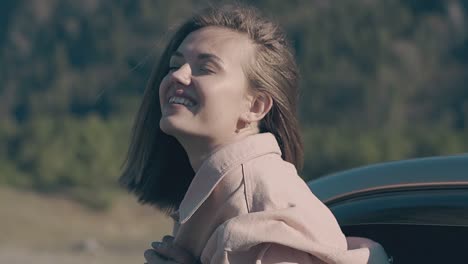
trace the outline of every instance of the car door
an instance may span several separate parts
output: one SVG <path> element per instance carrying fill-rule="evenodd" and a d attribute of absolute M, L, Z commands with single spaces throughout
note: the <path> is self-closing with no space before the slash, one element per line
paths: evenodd
<path fill-rule="evenodd" d="M 347 198 L 327 203 L 336 217 L 345 235 L 366 237 L 378 242 L 383 246 L 388 254 L 393 257 L 395 263 L 468 263 L 468 186 L 462 184 L 458 186 L 435 186 L 418 188 L 414 186 L 410 189 L 396 189 Z"/>

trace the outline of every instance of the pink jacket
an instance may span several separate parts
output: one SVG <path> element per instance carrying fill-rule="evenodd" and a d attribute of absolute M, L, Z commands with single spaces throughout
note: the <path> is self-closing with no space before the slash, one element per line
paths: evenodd
<path fill-rule="evenodd" d="M 195 256 L 199 257 L 202 263 L 222 264 L 265 263 L 385 263 L 386 257 L 384 251 L 378 244 L 368 247 L 350 246 L 331 212 L 310 190 L 306 184 L 298 175 L 294 166 L 281 158 L 281 151 L 274 136 L 270 133 L 260 133 L 226 146 L 211 155 L 200 167 L 187 191 L 178 211 L 172 215 L 175 221 L 173 234 L 176 244 L 188 250 Z M 371 257 L 379 260 L 370 261 Z"/>

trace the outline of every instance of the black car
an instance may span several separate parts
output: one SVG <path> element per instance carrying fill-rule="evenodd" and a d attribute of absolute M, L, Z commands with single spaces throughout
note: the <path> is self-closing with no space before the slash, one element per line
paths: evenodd
<path fill-rule="evenodd" d="M 385 163 L 350 170 L 326 176 L 309 182 L 309 186 L 315 195 L 329 207 L 336 217 L 344 233 L 348 236 L 357 236 L 366 237 L 378 242 L 384 247 L 388 255 L 392 257 L 394 263 L 468 263 L 468 155 L 463 155 L 425 158 Z"/>

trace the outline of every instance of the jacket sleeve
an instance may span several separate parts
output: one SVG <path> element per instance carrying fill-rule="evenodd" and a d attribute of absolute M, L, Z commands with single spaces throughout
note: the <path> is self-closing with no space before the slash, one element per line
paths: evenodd
<path fill-rule="evenodd" d="M 275 243 L 263 243 L 244 251 L 237 251 L 219 250 L 212 259 L 205 261 L 200 261 L 204 264 L 326 264 L 326 263 L 307 253 L 299 250 Z"/>
<path fill-rule="evenodd" d="M 282 245 L 273 243 L 265 243 L 262 249 L 258 255 L 255 264 L 299 264 L 297 263 L 306 264 L 323 264 L 326 263 L 317 258 L 305 252 Z"/>
<path fill-rule="evenodd" d="M 354 263 L 381 264 L 390 264 L 389 259 L 383 247 L 378 243 L 366 238 L 358 237 L 347 237 L 349 248 L 347 252 L 333 260 L 332 263 Z M 271 243 L 265 243 L 257 257 L 255 264 L 299 264 L 297 263 L 306 264 L 325 264 L 327 263 L 305 252 L 294 249 L 283 245 Z M 368 257 L 364 257 L 368 261 L 362 261 L 363 257 L 358 255 L 369 255 Z"/>
<path fill-rule="evenodd" d="M 232 218 L 218 227 L 208 240 L 202 253 L 202 263 L 219 264 L 238 264 L 242 263 L 271 264 L 275 263 L 336 264 L 375 264 L 388 263 L 385 252 L 380 244 L 364 238 L 346 238 L 339 228 L 320 218 L 316 219 L 308 215 L 304 209 L 299 207 L 291 207 L 282 209 L 249 213 Z"/>
<path fill-rule="evenodd" d="M 224 250 L 218 247 L 212 259 L 204 261 L 200 261 L 204 264 L 242 264 L 246 263 L 265 264 L 327 264 L 331 263 L 338 264 L 390 264 L 387 254 L 381 245 L 367 238 L 353 237 L 347 237 L 349 249 L 340 254 L 332 255 L 326 260 L 320 259 L 306 252 L 280 244 L 274 243 L 262 243 L 243 251 L 236 251 Z"/>

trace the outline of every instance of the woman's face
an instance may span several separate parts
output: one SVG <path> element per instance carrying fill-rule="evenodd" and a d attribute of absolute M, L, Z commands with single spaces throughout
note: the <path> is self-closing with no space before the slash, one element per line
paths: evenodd
<path fill-rule="evenodd" d="M 218 144 L 229 141 L 235 136 L 235 132 L 239 125 L 241 115 L 248 110 L 248 83 L 243 68 L 248 62 L 249 58 L 253 53 L 253 46 L 247 36 L 227 29 L 216 27 L 205 27 L 189 34 L 170 58 L 170 71 L 161 82 L 159 92 L 162 115 L 160 122 L 160 128 L 166 133 L 174 136 L 179 139 L 196 137 L 213 140 Z"/>

